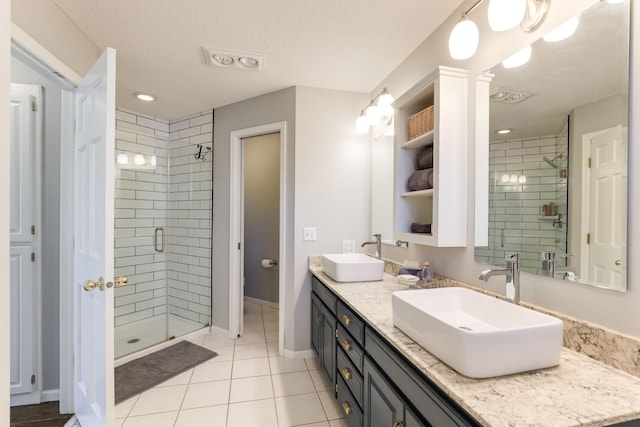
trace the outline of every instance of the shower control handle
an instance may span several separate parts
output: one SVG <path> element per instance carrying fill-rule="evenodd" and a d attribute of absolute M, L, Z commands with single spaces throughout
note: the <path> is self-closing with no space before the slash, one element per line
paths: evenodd
<path fill-rule="evenodd" d="M 157 252 L 164 252 L 165 246 L 164 232 L 164 228 L 162 227 L 157 227 L 156 229 L 155 227 L 154 238 L 154 250 Z M 159 239 L 159 234 L 161 237 L 161 239 Z M 158 244 L 160 240 L 161 244 Z"/>

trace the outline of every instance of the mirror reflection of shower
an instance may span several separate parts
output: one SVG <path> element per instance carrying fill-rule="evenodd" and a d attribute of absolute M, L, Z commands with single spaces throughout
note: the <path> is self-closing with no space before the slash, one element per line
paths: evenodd
<path fill-rule="evenodd" d="M 145 158 L 156 158 L 155 165 L 141 167 L 132 162 L 116 164 L 115 175 L 115 275 L 129 276 L 129 285 L 115 290 L 114 324 L 114 352 L 117 359 L 184 335 L 207 329 L 211 321 L 211 233 L 212 211 L 212 161 L 211 150 L 213 115 L 211 111 L 173 122 L 150 118 L 117 108 L 116 153 L 123 151 L 142 154 Z"/>
<path fill-rule="evenodd" d="M 543 159 L 544 161 L 555 169 L 559 168 L 558 167 L 556 160 L 562 159 L 563 158 L 563 154 L 559 154 L 552 159 L 550 160 L 547 156 L 543 156 Z"/>

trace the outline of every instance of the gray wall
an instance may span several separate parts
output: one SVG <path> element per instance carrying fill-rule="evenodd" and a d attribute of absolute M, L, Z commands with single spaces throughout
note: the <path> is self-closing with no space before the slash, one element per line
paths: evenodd
<path fill-rule="evenodd" d="M 245 202 L 244 217 L 244 254 L 245 296 L 267 302 L 278 303 L 279 299 L 279 267 L 264 268 L 261 264 L 262 259 L 279 259 L 279 251 L 280 149 L 280 133 L 276 133 L 243 139 L 244 181 L 244 198 Z"/>
<path fill-rule="evenodd" d="M 52 74 L 43 74 L 34 70 L 31 66 L 31 61 L 12 48 L 11 69 L 11 82 L 35 84 L 44 86 L 44 140 L 42 180 L 42 269 L 42 324 L 43 390 L 50 390 L 59 388 L 59 226 L 60 168 L 61 120 L 60 111 L 62 87 L 59 79 Z"/>
<path fill-rule="evenodd" d="M 213 266 L 212 291 L 214 295 L 212 309 L 213 325 L 223 329 L 229 329 L 229 290 L 230 200 L 229 178 L 231 173 L 230 168 L 230 133 L 233 131 L 276 122 L 286 121 L 286 167 L 289 172 L 287 185 L 290 191 L 286 201 L 286 208 L 292 217 L 295 185 L 294 178 L 295 143 L 295 106 L 296 88 L 289 88 L 219 108 L 215 110 L 215 122 L 213 152 L 214 183 L 213 188 L 215 211 L 213 222 L 213 239 L 212 252 Z M 293 263 L 293 245 L 289 245 L 286 256 L 287 262 Z M 284 280 L 290 284 L 293 280 L 292 271 L 286 271 Z M 293 236 L 294 224 L 291 220 L 287 225 L 287 233 Z"/>

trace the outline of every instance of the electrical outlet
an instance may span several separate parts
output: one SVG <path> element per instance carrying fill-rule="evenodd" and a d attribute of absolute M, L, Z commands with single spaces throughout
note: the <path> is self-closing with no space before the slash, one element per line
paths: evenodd
<path fill-rule="evenodd" d="M 303 230 L 303 240 L 306 241 L 315 241 L 316 239 L 316 228 L 314 227 L 304 227 Z"/>
<path fill-rule="evenodd" d="M 342 252 L 345 253 L 354 253 L 355 251 L 355 241 L 353 240 L 343 240 L 342 245 Z"/>

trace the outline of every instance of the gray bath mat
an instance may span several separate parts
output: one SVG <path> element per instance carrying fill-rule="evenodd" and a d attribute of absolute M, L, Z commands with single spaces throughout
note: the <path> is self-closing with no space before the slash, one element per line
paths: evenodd
<path fill-rule="evenodd" d="M 216 356 L 217 353 L 186 341 L 182 341 L 169 347 L 130 362 L 115 368 L 115 403 L 117 404 L 147 390 Z"/>

